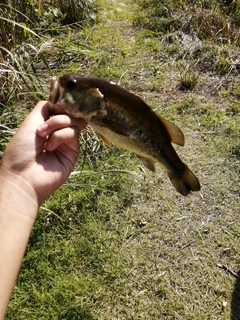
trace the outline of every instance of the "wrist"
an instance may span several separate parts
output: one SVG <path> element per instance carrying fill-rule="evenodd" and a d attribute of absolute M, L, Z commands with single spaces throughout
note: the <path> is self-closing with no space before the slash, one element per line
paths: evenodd
<path fill-rule="evenodd" d="M 38 202 L 38 198 L 36 193 L 34 189 L 28 181 L 18 173 L 15 173 L 5 168 L 1 163 L 0 168 L 0 201 L 1 209 L 7 208 L 8 214 L 11 211 L 15 213 L 21 214 L 31 219 L 31 220 L 35 220 L 38 209 L 40 205 Z"/>

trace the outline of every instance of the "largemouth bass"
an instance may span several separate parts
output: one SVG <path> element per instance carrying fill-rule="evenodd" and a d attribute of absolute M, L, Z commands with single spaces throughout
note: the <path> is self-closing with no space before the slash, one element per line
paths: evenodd
<path fill-rule="evenodd" d="M 155 170 L 155 162 L 161 164 L 165 169 L 172 183 L 178 192 L 186 197 L 191 191 L 200 191 L 200 182 L 195 175 L 179 157 L 171 144 L 173 143 L 184 146 L 184 135 L 178 127 L 159 116 L 141 99 L 127 90 L 113 83 L 100 78 L 95 78 L 72 75 L 59 76 L 52 77 L 49 100 L 53 114 L 59 114 L 63 113 L 75 117 L 84 118 L 102 140 L 108 145 L 114 144 L 121 148 L 134 152 L 139 158 L 144 166 L 154 172 Z"/>

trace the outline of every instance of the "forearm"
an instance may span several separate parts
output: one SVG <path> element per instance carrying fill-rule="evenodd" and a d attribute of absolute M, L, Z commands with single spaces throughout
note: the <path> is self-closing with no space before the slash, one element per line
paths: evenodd
<path fill-rule="evenodd" d="M 4 319 L 4 314 L 19 270 L 29 237 L 31 231 L 38 211 L 38 205 L 35 193 L 25 181 L 21 181 L 21 176 L 15 176 L 11 173 L 8 173 L 0 167 L 0 320 Z"/>

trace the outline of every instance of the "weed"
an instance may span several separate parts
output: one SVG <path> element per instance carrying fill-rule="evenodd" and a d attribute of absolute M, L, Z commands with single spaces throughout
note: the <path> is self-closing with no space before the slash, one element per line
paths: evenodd
<path fill-rule="evenodd" d="M 180 73 L 180 80 L 179 89 L 182 90 L 192 90 L 195 88 L 199 81 L 199 72 L 195 72 L 189 69 L 192 67 L 188 66 L 187 68 Z"/>
<path fill-rule="evenodd" d="M 218 59 L 218 61 L 216 63 L 216 70 L 220 75 L 224 75 L 229 73 L 231 72 L 232 62 L 231 58 L 227 57 L 221 57 L 221 55 Z"/>

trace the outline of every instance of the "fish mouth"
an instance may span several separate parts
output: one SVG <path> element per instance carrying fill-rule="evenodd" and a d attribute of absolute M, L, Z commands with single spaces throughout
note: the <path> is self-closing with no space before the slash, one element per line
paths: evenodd
<path fill-rule="evenodd" d="M 64 90 L 60 84 L 58 76 L 53 76 L 51 80 L 50 89 L 50 95 L 48 99 L 50 106 L 50 114 L 52 115 L 57 114 L 57 111 L 59 107 L 64 94 Z"/>
<path fill-rule="evenodd" d="M 50 95 L 48 99 L 48 101 L 52 104 L 59 104 L 60 100 L 61 102 L 62 96 L 61 87 L 59 81 L 59 77 L 57 76 L 53 76 L 51 80 L 50 89 Z"/>

